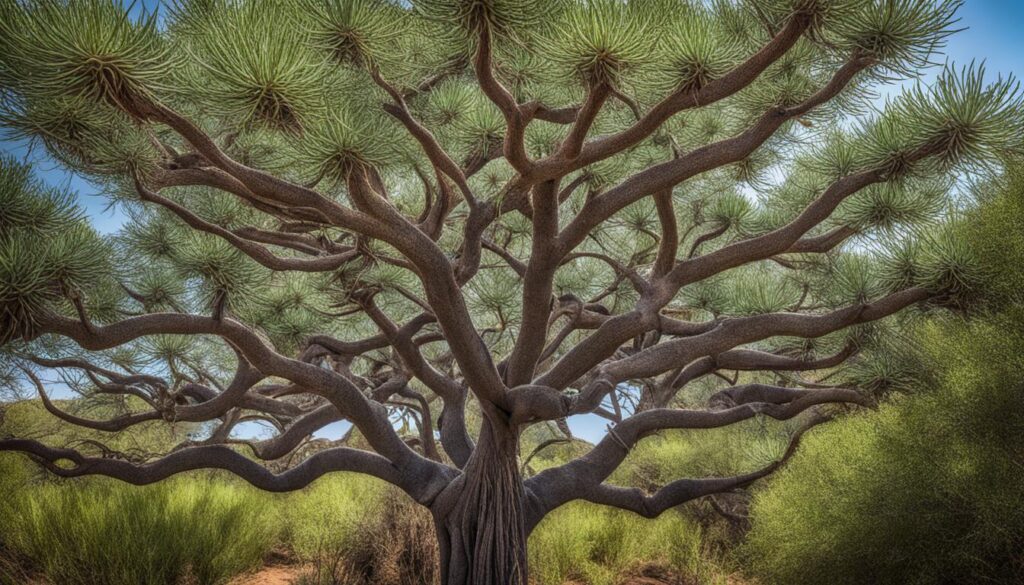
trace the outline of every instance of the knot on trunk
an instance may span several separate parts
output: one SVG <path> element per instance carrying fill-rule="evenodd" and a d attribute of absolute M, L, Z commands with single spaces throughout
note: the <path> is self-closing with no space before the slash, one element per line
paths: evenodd
<path fill-rule="evenodd" d="M 511 424 L 516 425 L 541 420 L 555 420 L 568 416 L 573 401 L 572 397 L 551 387 L 538 385 L 523 385 L 510 389 L 509 394 L 509 400 L 511 407 Z"/>

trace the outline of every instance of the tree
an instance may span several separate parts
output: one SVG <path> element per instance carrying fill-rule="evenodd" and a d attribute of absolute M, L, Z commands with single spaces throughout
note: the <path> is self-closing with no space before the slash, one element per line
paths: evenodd
<path fill-rule="evenodd" d="M 132 219 L 119 235 L 100 238 L 62 193 L 43 190 L 24 167 L 4 162 L 0 292 L 6 361 L 14 377 L 33 382 L 50 412 L 83 427 L 119 432 L 143 421 L 209 422 L 208 429 L 166 454 L 139 460 L 90 443 L 75 450 L 17 438 L 0 440 L 0 449 L 26 452 L 58 476 L 101 474 L 144 485 L 187 470 L 220 467 L 268 491 L 298 490 L 326 472 L 355 471 L 390 481 L 431 511 L 436 524 L 445 583 L 524 583 L 526 536 L 549 511 L 581 498 L 653 516 L 688 500 L 745 486 L 777 469 L 803 431 L 845 404 L 872 404 L 868 389 L 809 382 L 798 373 L 834 367 L 896 334 L 899 320 L 880 321 L 908 307 L 964 307 L 976 275 L 959 242 L 923 230 L 946 215 L 955 173 L 984 170 L 1021 143 L 1020 96 L 1012 79 L 985 85 L 982 67 L 948 68 L 930 88 L 916 86 L 862 118 L 873 88 L 918 74 L 955 29 L 956 0 L 553 1 L 506 0 L 175 2 L 162 14 L 140 14 L 107 1 L 3 0 L 0 29 L 5 128 L 33 140 L 64 165 L 97 181 Z M 737 477 L 679 479 L 652 493 L 603 483 L 639 440 L 661 429 L 720 427 L 759 416 L 801 420 L 781 460 Z M 520 434 L 528 427 L 595 412 L 616 424 L 586 455 L 525 479 L 518 463 Z M 41 372 L 52 368 L 90 396 L 122 396 L 124 415 L 99 421 L 60 410 L 49 401 Z M 338 419 L 352 422 L 359 437 L 295 460 L 316 430 Z M 691 381 L 716 374 L 733 383 L 700 405 L 680 393 Z M 230 431 L 247 420 L 264 420 L 279 430 L 267 441 L 238 440 Z M 750 372 L 742 385 L 727 371 Z"/>

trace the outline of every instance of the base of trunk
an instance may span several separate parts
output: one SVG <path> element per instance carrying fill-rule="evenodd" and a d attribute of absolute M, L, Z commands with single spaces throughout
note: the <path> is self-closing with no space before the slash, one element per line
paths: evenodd
<path fill-rule="evenodd" d="M 513 432 L 497 431 L 486 422 L 477 446 L 461 477 L 444 495 L 444 504 L 434 513 L 440 548 L 442 581 L 446 585 L 523 585 L 527 584 L 526 534 L 524 516 L 524 492 L 517 459 L 517 439 Z"/>

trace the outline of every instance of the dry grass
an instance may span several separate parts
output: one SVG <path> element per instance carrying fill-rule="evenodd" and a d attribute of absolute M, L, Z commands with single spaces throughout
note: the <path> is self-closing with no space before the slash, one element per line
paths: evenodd
<path fill-rule="evenodd" d="M 322 550 L 314 559 L 312 568 L 298 580 L 297 585 L 422 585 L 438 582 L 439 576 L 437 540 L 429 513 L 402 495 L 389 491 L 381 507 L 383 513 L 376 515 L 358 527 L 361 538 L 354 539 L 349 547 Z"/>

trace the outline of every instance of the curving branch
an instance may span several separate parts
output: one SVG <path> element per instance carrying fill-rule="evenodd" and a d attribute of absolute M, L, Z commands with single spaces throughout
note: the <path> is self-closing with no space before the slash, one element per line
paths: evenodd
<path fill-rule="evenodd" d="M 24 368 L 23 371 L 36 388 L 44 407 L 49 413 L 63 421 L 84 428 L 109 432 L 118 432 L 147 421 L 159 420 L 163 417 L 160 412 L 153 410 L 137 413 L 122 415 L 109 420 L 97 421 L 76 416 L 63 411 L 54 405 L 49 398 L 42 382 L 34 373 Z"/>
<path fill-rule="evenodd" d="M 821 389 L 790 399 L 780 396 L 781 402 L 751 402 L 720 410 L 693 410 L 655 409 L 636 414 L 620 422 L 588 453 L 561 466 L 546 470 L 526 481 L 526 488 L 532 494 L 530 517 L 538 520 L 551 511 L 575 499 L 592 497 L 598 502 L 613 505 L 617 502 L 627 506 L 651 506 L 650 511 L 659 513 L 668 507 L 698 497 L 744 485 L 775 470 L 780 463 L 776 463 L 750 475 L 734 478 L 699 480 L 682 480 L 670 485 L 663 495 L 650 500 L 639 491 L 610 488 L 602 484 L 620 464 L 639 440 L 659 430 L 721 428 L 762 414 L 777 420 L 791 419 L 814 407 L 825 404 L 852 403 L 870 406 L 872 402 L 859 392 L 846 389 Z M 798 432 L 782 460 L 792 455 L 803 432 Z M 820 423 L 820 417 L 811 418 L 810 426 Z"/>
<path fill-rule="evenodd" d="M 638 143 L 649 136 L 674 115 L 688 109 L 709 105 L 732 95 L 748 86 L 770 66 L 788 52 L 797 42 L 810 25 L 808 18 L 795 14 L 772 39 L 757 52 L 724 76 L 696 90 L 684 88 L 672 93 L 658 103 L 633 125 L 617 133 L 597 138 L 583 146 L 578 156 L 574 157 L 570 166 L 557 159 L 539 161 L 533 172 L 538 180 L 567 173 L 612 156 Z"/>
<path fill-rule="evenodd" d="M 137 485 L 151 484 L 184 472 L 207 469 L 218 469 L 228 471 L 254 486 L 267 491 L 280 492 L 300 490 L 327 473 L 346 471 L 369 475 L 396 485 L 412 495 L 418 502 L 428 505 L 440 490 L 444 477 L 419 476 L 397 469 L 385 458 L 370 452 L 349 448 L 334 448 L 319 452 L 301 463 L 279 474 L 274 474 L 265 467 L 226 446 L 220 445 L 197 446 L 184 448 L 147 463 L 139 464 L 119 459 L 87 456 L 75 450 L 50 447 L 34 440 L 18 439 L 1 439 L 0 451 L 22 452 L 31 456 L 54 474 L 63 477 L 78 477 L 90 475 L 102 475 Z"/>
<path fill-rule="evenodd" d="M 795 453 L 804 434 L 812 428 L 831 419 L 828 415 L 816 413 L 793 434 L 788 445 L 781 458 L 760 469 L 747 473 L 729 477 L 682 479 L 674 481 L 656 490 L 653 494 L 649 494 L 638 488 L 621 487 L 601 483 L 591 487 L 581 494 L 579 498 L 588 501 L 631 511 L 648 518 L 655 518 L 670 509 L 705 496 L 729 492 L 746 487 L 758 480 L 768 476 L 784 465 Z"/>
<path fill-rule="evenodd" d="M 785 123 L 795 119 L 835 97 L 861 72 L 872 64 L 871 60 L 855 54 L 837 70 L 827 84 L 800 104 L 789 108 L 776 108 L 765 113 L 748 129 L 737 136 L 699 148 L 675 159 L 652 166 L 631 176 L 619 184 L 587 202 L 579 214 L 562 231 L 559 237 L 560 250 L 567 251 L 575 247 L 598 225 L 625 207 L 647 196 L 672 187 L 699 174 L 746 158 L 776 133 Z"/>
<path fill-rule="evenodd" d="M 806 371 L 830 368 L 840 365 L 857 352 L 856 344 L 849 343 L 840 351 L 832 355 L 814 359 L 795 358 L 749 349 L 731 349 L 715 355 L 702 357 L 672 372 L 653 389 L 648 401 L 657 407 L 667 407 L 678 391 L 694 380 L 721 370 L 746 371 Z"/>
<path fill-rule="evenodd" d="M 147 335 L 162 334 L 206 334 L 219 336 L 230 342 L 251 364 L 259 364 L 261 372 L 287 379 L 321 394 L 360 429 L 377 452 L 382 454 L 397 465 L 413 468 L 424 466 L 427 462 L 404 444 L 389 423 L 385 409 L 370 400 L 344 377 L 328 370 L 282 356 L 272 349 L 254 332 L 243 325 L 229 318 L 218 319 L 172 313 L 162 313 L 141 316 L 90 329 L 75 320 L 52 316 L 41 322 L 41 331 L 69 337 L 85 349 L 99 350 L 118 346 Z"/>
<path fill-rule="evenodd" d="M 353 250 L 316 258 L 291 258 L 277 256 L 268 249 L 245 238 L 237 232 L 220 227 L 204 220 L 184 207 L 144 187 L 136 177 L 135 186 L 141 200 L 157 204 L 169 210 L 192 228 L 218 236 L 266 268 L 277 271 L 325 272 L 335 270 L 360 256 L 359 251 Z"/>

